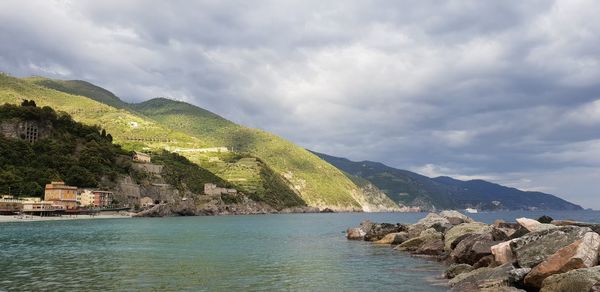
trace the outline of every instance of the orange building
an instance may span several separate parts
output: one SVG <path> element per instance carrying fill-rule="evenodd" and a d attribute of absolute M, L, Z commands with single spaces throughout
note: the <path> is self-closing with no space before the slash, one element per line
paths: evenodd
<path fill-rule="evenodd" d="M 65 185 L 65 182 L 52 182 L 45 186 L 45 193 L 44 200 L 51 202 L 55 204 L 64 206 L 65 209 L 76 209 L 78 205 L 77 200 L 77 187 Z"/>
<path fill-rule="evenodd" d="M 109 191 L 101 191 L 97 190 L 95 191 L 91 191 L 94 196 L 94 206 L 97 207 L 104 208 L 102 207 L 107 207 L 111 205 L 113 200 L 113 193 Z"/>

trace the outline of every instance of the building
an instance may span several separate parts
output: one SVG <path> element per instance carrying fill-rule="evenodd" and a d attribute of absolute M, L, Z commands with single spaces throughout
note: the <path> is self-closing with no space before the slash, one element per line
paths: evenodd
<path fill-rule="evenodd" d="M 77 196 L 77 187 L 67 185 L 63 182 L 52 182 L 46 185 L 45 188 L 44 200 L 50 202 L 54 205 L 59 205 L 64 207 L 64 209 L 75 209 L 78 207 Z"/>
<path fill-rule="evenodd" d="M 235 189 L 221 188 L 216 185 L 217 184 L 210 183 L 206 183 L 204 186 L 204 194 L 207 195 L 213 195 L 232 194 L 236 194 L 237 190 Z"/>
<path fill-rule="evenodd" d="M 94 195 L 91 190 L 87 189 L 83 189 L 85 190 L 80 190 L 77 195 L 77 201 L 81 207 L 92 207 L 94 204 Z"/>
<path fill-rule="evenodd" d="M 19 199 L 17 199 L 12 196 L 5 195 L 7 196 L 0 196 L 0 214 L 9 214 L 7 215 L 13 214 L 20 211 L 23 207 L 23 201 Z"/>
<path fill-rule="evenodd" d="M 112 205 L 113 197 L 113 192 L 108 191 L 94 190 L 85 189 L 79 191 L 77 195 L 77 200 L 80 206 L 85 207 L 89 207 L 104 208 L 108 207 Z"/>
<path fill-rule="evenodd" d="M 151 158 L 150 155 L 140 152 L 134 151 L 132 159 L 136 162 L 146 163 L 150 163 L 151 162 Z"/>
<path fill-rule="evenodd" d="M 113 192 L 96 190 L 97 191 L 92 191 L 93 197 L 93 203 L 94 207 L 103 208 L 104 208 L 108 207 L 112 205 L 113 197 Z"/>

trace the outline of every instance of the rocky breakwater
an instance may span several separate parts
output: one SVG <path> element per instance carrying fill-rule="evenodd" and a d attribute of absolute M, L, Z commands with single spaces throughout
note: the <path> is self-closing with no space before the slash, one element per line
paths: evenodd
<path fill-rule="evenodd" d="M 600 291 L 600 266 L 598 266 L 600 250 L 600 224 L 596 224 L 568 221 L 554 221 L 546 216 L 536 220 L 525 218 L 518 218 L 515 223 L 497 221 L 493 224 L 479 223 L 456 211 L 444 211 L 439 213 L 431 213 L 414 224 L 395 224 L 364 221 L 357 227 L 348 229 L 346 235 L 349 240 L 361 240 L 390 245 L 393 249 L 411 254 L 432 256 L 449 266 L 443 276 L 448 278 L 451 291 L 540 291 L 545 292 Z"/>

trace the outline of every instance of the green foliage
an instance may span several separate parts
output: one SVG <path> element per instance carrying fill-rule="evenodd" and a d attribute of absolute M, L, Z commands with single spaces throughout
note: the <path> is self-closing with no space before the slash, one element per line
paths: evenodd
<path fill-rule="evenodd" d="M 19 103 L 24 99 L 35 99 L 38 105 L 49 106 L 68 113 L 77 121 L 90 125 L 100 124 L 110 134 L 114 141 L 127 150 L 138 150 L 149 149 L 153 151 L 164 149 L 216 147 L 224 146 L 246 155 L 258 158 L 286 183 L 289 191 L 295 188 L 304 201 L 313 206 L 337 206 L 349 208 L 361 207 L 354 197 L 362 195 L 361 190 L 337 169 L 304 149 L 284 139 L 260 130 L 240 126 L 210 112 L 186 103 L 161 98 L 138 104 L 125 104 L 110 92 L 86 82 L 53 80 L 39 77 L 20 79 L 0 74 L 0 102 Z M 247 176 L 250 185 L 270 187 L 268 183 L 261 182 L 267 177 L 254 170 L 243 169 L 236 166 L 232 171 Z M 216 173 L 216 169 L 227 173 L 226 164 L 221 164 L 210 170 Z M 241 182 L 231 182 L 238 186 Z"/>
<path fill-rule="evenodd" d="M 211 172 L 193 163 L 183 156 L 163 150 L 163 151 L 153 154 L 153 162 L 164 165 L 164 167 L 161 175 L 165 178 L 166 182 L 172 185 L 183 192 L 186 188 L 195 193 L 202 193 L 204 188 L 204 183 L 213 183 L 223 187 L 231 187 L 231 185 Z"/>
<path fill-rule="evenodd" d="M 32 143 L 19 139 L 11 139 L 0 135 L 0 193 L 9 193 L 25 196 L 41 196 L 43 192 L 43 186 L 53 180 L 63 180 L 68 184 L 83 187 L 96 187 L 102 178 L 115 179 L 118 174 L 127 174 L 130 169 L 129 160 L 117 159 L 129 153 L 112 144 L 106 137 L 102 137 L 98 127 L 84 125 L 73 121 L 67 113 L 56 113 L 52 108 L 46 107 L 41 108 L 33 107 L 30 102 L 27 106 L 18 106 L 7 104 L 0 106 L 0 123 L 10 123 L 22 121 L 35 121 L 50 124 L 48 137 Z"/>

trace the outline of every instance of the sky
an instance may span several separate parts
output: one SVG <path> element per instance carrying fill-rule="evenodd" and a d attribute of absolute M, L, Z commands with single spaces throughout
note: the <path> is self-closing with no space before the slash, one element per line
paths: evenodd
<path fill-rule="evenodd" d="M 12 1 L 0 1 L 0 70 L 15 76 L 39 75 L 53 78 L 85 80 L 105 88 L 131 103 L 160 96 L 190 102 L 239 123 L 276 133 L 308 149 L 354 160 L 370 160 L 432 176 L 447 175 L 462 179 L 483 179 L 523 189 L 549 192 L 590 208 L 600 209 L 600 16 L 600 2 L 592 0 L 420 1 L 305 1 Z"/>

